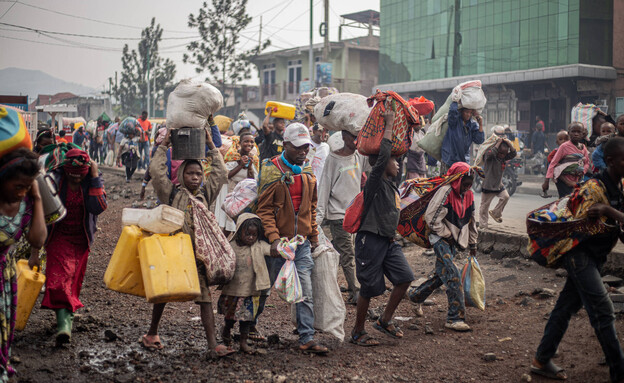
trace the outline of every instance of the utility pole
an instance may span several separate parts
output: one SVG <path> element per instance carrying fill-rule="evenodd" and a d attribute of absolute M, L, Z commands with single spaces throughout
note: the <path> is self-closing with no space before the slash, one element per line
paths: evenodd
<path fill-rule="evenodd" d="M 460 12 L 461 0 L 455 0 L 455 7 L 454 11 L 455 15 L 454 26 L 454 39 L 453 62 L 453 77 L 459 76 L 460 68 L 461 64 L 460 57 L 460 46 L 462 38 L 460 31 L 461 30 L 460 21 Z"/>
<path fill-rule="evenodd" d="M 323 62 L 327 62 L 328 58 L 329 50 L 329 0 L 324 0 L 324 39 L 323 58 Z"/>
<path fill-rule="evenodd" d="M 314 73 L 314 65 L 313 42 L 313 32 L 314 28 L 313 23 L 313 0 L 310 0 L 310 29 L 309 52 L 309 73 L 310 89 L 315 88 Z"/>
<path fill-rule="evenodd" d="M 150 102 L 150 82 L 149 78 L 150 70 L 150 50 L 151 42 L 150 40 L 150 45 L 148 45 L 147 52 L 147 96 L 146 109 L 148 113 L 148 116 L 150 116 L 150 110 L 149 112 Z"/>
<path fill-rule="evenodd" d="M 262 36 L 262 14 L 260 17 L 260 18 L 259 36 L 258 37 L 258 45 L 261 46 Z"/>

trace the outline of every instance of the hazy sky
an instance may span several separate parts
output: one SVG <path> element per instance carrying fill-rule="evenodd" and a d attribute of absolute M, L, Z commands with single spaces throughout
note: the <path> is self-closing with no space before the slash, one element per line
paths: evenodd
<path fill-rule="evenodd" d="M 142 29 L 148 26 L 153 16 L 164 30 L 163 39 L 160 44 L 161 56 L 173 59 L 177 66 L 177 79 L 197 76 L 192 65 L 182 63 L 184 44 L 190 42 L 197 33 L 187 27 L 188 14 L 197 12 L 203 1 L 175 0 L 0 0 L 0 22 L 33 28 L 43 31 L 122 38 L 139 38 Z M 60 35 L 56 34 L 51 38 L 34 31 L 28 31 L 0 24 L 0 68 L 13 67 L 40 70 L 59 78 L 100 89 L 108 85 L 108 78 L 121 69 L 121 51 L 125 43 L 136 49 L 137 40 L 117 40 Z M 262 37 L 271 39 L 273 45 L 269 50 L 288 48 L 309 44 L 309 0 L 248 0 L 247 13 L 254 18 L 241 39 L 243 48 L 249 48 L 257 42 L 261 15 L 263 27 Z M 379 10 L 379 0 L 330 0 L 330 40 L 338 40 L 339 15 L 370 9 Z M 318 26 L 323 16 L 323 0 L 314 0 L 314 43 L 323 41 L 318 32 Z M 365 34 L 365 31 L 349 28 L 343 30 L 343 38 Z"/>

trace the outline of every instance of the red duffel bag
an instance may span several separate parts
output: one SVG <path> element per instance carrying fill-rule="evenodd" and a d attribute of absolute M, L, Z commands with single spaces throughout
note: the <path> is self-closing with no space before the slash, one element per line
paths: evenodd
<path fill-rule="evenodd" d="M 367 99 L 368 105 L 372 107 L 374 102 L 376 102 L 364 126 L 358 134 L 357 143 L 357 149 L 363 155 L 378 155 L 383 136 L 385 123 L 383 115 L 388 108 L 392 108 L 396 114 L 393 129 L 392 149 L 391 150 L 393 156 L 399 156 L 405 154 L 411 146 L 414 126 L 420 125 L 418 112 L 398 94 L 392 91 L 382 92 L 377 90 L 376 94 Z"/>
<path fill-rule="evenodd" d="M 427 99 L 423 96 L 417 98 L 408 99 L 408 103 L 413 106 L 420 116 L 425 116 L 431 113 L 434 109 L 434 105 L 433 101 Z"/>

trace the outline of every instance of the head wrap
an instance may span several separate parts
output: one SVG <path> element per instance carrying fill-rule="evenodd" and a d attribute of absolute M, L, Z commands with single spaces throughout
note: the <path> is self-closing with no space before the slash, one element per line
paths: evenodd
<path fill-rule="evenodd" d="M 466 176 L 474 176 L 475 170 L 466 163 L 464 162 L 455 162 L 449 169 L 446 176 L 451 176 L 457 174 L 461 174 L 461 176 L 451 183 L 452 190 L 449 194 L 446 202 L 451 204 L 452 208 L 459 218 L 463 218 L 467 210 L 474 202 L 474 195 L 472 190 L 468 190 L 462 196 L 460 193 L 462 179 Z"/>
<path fill-rule="evenodd" d="M 64 171 L 68 174 L 78 174 L 81 176 L 85 176 L 89 172 L 90 166 L 90 159 L 89 155 L 85 151 L 78 149 L 71 149 L 66 153 L 64 161 L 62 163 L 62 167 Z"/>
<path fill-rule="evenodd" d="M 157 136 L 155 140 L 155 144 L 158 145 L 159 145 L 163 142 L 168 130 L 166 127 L 163 127 L 158 130 Z"/>

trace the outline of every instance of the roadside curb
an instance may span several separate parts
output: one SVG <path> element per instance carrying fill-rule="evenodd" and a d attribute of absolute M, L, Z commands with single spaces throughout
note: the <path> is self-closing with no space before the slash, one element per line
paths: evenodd
<path fill-rule="evenodd" d="M 527 249 L 528 241 L 528 235 L 519 233 L 512 233 L 489 229 L 489 230 L 479 230 L 478 246 L 478 250 L 494 259 L 498 259 L 518 257 L 528 260 L 530 255 Z M 615 248 L 608 256 L 603 269 L 603 274 L 609 274 L 624 278 L 624 252 L 619 249 Z"/>

